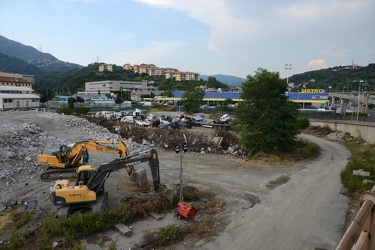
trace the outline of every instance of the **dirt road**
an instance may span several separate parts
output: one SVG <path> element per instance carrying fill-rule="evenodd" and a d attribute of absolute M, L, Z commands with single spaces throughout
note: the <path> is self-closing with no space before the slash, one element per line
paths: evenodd
<path fill-rule="evenodd" d="M 184 241 L 167 249 L 304 249 L 333 249 L 339 241 L 344 229 L 345 218 L 348 206 L 347 198 L 341 194 L 340 172 L 346 165 L 351 152 L 338 143 L 310 136 L 302 135 L 308 139 L 319 145 L 322 149 L 322 155 L 313 161 L 292 166 L 267 166 L 257 167 L 242 159 L 228 155 L 218 155 L 195 153 L 189 152 L 183 155 L 183 176 L 186 183 L 202 188 L 207 188 L 226 201 L 225 212 L 231 222 L 219 235 L 213 238 L 206 238 L 195 241 Z M 85 128 L 74 118 L 41 112 L 34 114 L 23 112 L 2 112 L 0 116 L 0 124 L 2 128 L 12 125 L 16 127 L 26 122 L 35 124 L 43 130 L 52 141 L 49 146 L 59 146 L 62 141 L 72 142 L 94 138 L 113 139 L 117 135 L 111 135 L 95 127 Z M 49 209 L 48 198 L 46 192 L 49 184 L 41 184 L 37 181 L 30 181 L 26 188 L 24 183 L 10 183 L 7 191 L 13 191 L 13 199 L 37 199 L 41 205 Z M 160 162 L 161 181 L 165 184 L 173 185 L 179 178 L 180 156 L 171 151 L 158 149 Z M 124 188 L 124 173 L 115 173 L 109 178 L 107 186 L 114 201 L 121 202 L 123 197 L 130 193 L 132 188 Z M 143 229 L 152 229 L 149 223 L 133 225 L 136 233 L 128 240 L 116 235 L 117 245 L 121 250 L 127 248 L 138 241 Z M 93 156 L 94 165 L 113 158 L 108 155 L 97 157 Z M 164 222 L 152 226 L 158 228 L 162 224 L 175 222 L 174 217 L 167 217 Z M 144 149 L 142 145 L 135 145 L 128 141 L 133 150 Z M 87 245 L 87 249 L 101 249 L 93 244 Z M 44 149 L 41 144 L 37 151 Z M 6 169 L 4 161 L 1 169 Z M 29 156 L 36 157 L 36 152 Z"/>

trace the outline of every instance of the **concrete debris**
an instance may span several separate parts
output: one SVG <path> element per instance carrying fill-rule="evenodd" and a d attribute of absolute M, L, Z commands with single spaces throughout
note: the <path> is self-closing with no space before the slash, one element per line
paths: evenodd
<path fill-rule="evenodd" d="M 125 225 L 121 223 L 117 223 L 119 224 L 115 224 L 114 226 L 119 233 L 124 236 L 130 237 L 132 233 L 132 232 L 131 228 L 130 228 Z"/>
<path fill-rule="evenodd" d="M 208 136 L 208 133 L 197 133 L 194 127 L 199 127 L 205 130 L 202 126 L 203 122 L 207 122 L 204 119 L 182 115 L 174 117 L 162 115 L 158 118 L 156 115 L 150 114 L 146 115 L 132 116 L 134 120 L 144 121 L 152 125 L 144 125 L 147 123 L 133 122 L 134 123 L 124 122 L 124 117 L 130 117 L 131 114 L 127 114 L 119 120 L 114 118 L 108 119 L 97 115 L 85 118 L 90 121 L 106 128 L 110 131 L 118 134 L 123 138 L 129 139 L 143 145 L 150 145 L 167 149 L 173 150 L 182 143 L 183 134 L 187 140 L 187 145 L 188 151 L 193 152 L 216 154 L 231 154 L 239 156 L 245 156 L 249 153 L 243 148 L 238 145 L 238 138 L 226 130 L 207 130 L 212 132 Z M 132 119 L 125 118 L 129 121 Z"/>
<path fill-rule="evenodd" d="M 159 214 L 151 213 L 150 212 L 150 217 L 157 221 L 164 219 L 163 218 L 163 216 Z"/>
<path fill-rule="evenodd" d="M 364 176 L 368 177 L 370 176 L 370 172 L 366 171 L 363 170 L 363 169 L 359 169 L 357 170 L 353 170 L 353 175 Z"/>

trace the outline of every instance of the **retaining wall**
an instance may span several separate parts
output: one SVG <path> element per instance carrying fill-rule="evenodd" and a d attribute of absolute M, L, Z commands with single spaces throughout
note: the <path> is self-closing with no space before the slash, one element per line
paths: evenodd
<path fill-rule="evenodd" d="M 317 126 L 327 126 L 331 128 L 333 130 L 340 131 L 345 133 L 349 133 L 354 137 L 359 137 L 363 139 L 365 141 L 370 144 L 374 144 L 375 142 L 375 124 L 373 123 L 354 122 L 338 121 L 325 121 L 319 120 L 309 119 L 310 125 Z"/>

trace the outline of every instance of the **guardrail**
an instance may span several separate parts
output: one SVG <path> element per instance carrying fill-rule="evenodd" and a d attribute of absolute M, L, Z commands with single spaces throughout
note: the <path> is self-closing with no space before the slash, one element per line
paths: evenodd
<path fill-rule="evenodd" d="M 375 205 L 375 185 L 371 191 L 367 191 L 362 194 L 361 199 L 361 203 L 360 209 L 355 218 L 351 223 L 349 227 L 336 248 L 336 250 L 352 250 L 356 249 L 359 250 L 375 250 Z"/>

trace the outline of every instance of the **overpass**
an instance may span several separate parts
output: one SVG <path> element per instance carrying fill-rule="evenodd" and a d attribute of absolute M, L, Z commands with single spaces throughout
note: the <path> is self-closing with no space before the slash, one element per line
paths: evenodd
<path fill-rule="evenodd" d="M 356 94 L 345 92 L 340 93 L 335 92 L 329 93 L 329 97 L 331 97 L 331 102 L 332 106 L 337 104 L 336 99 L 340 99 L 340 106 L 348 101 L 353 103 L 356 108 L 359 104 L 362 110 L 363 111 L 367 113 L 369 104 L 375 105 L 375 96 L 374 94 L 363 92 L 365 93 L 356 93 Z M 365 109 L 363 109 L 363 106 L 365 106 Z"/>

